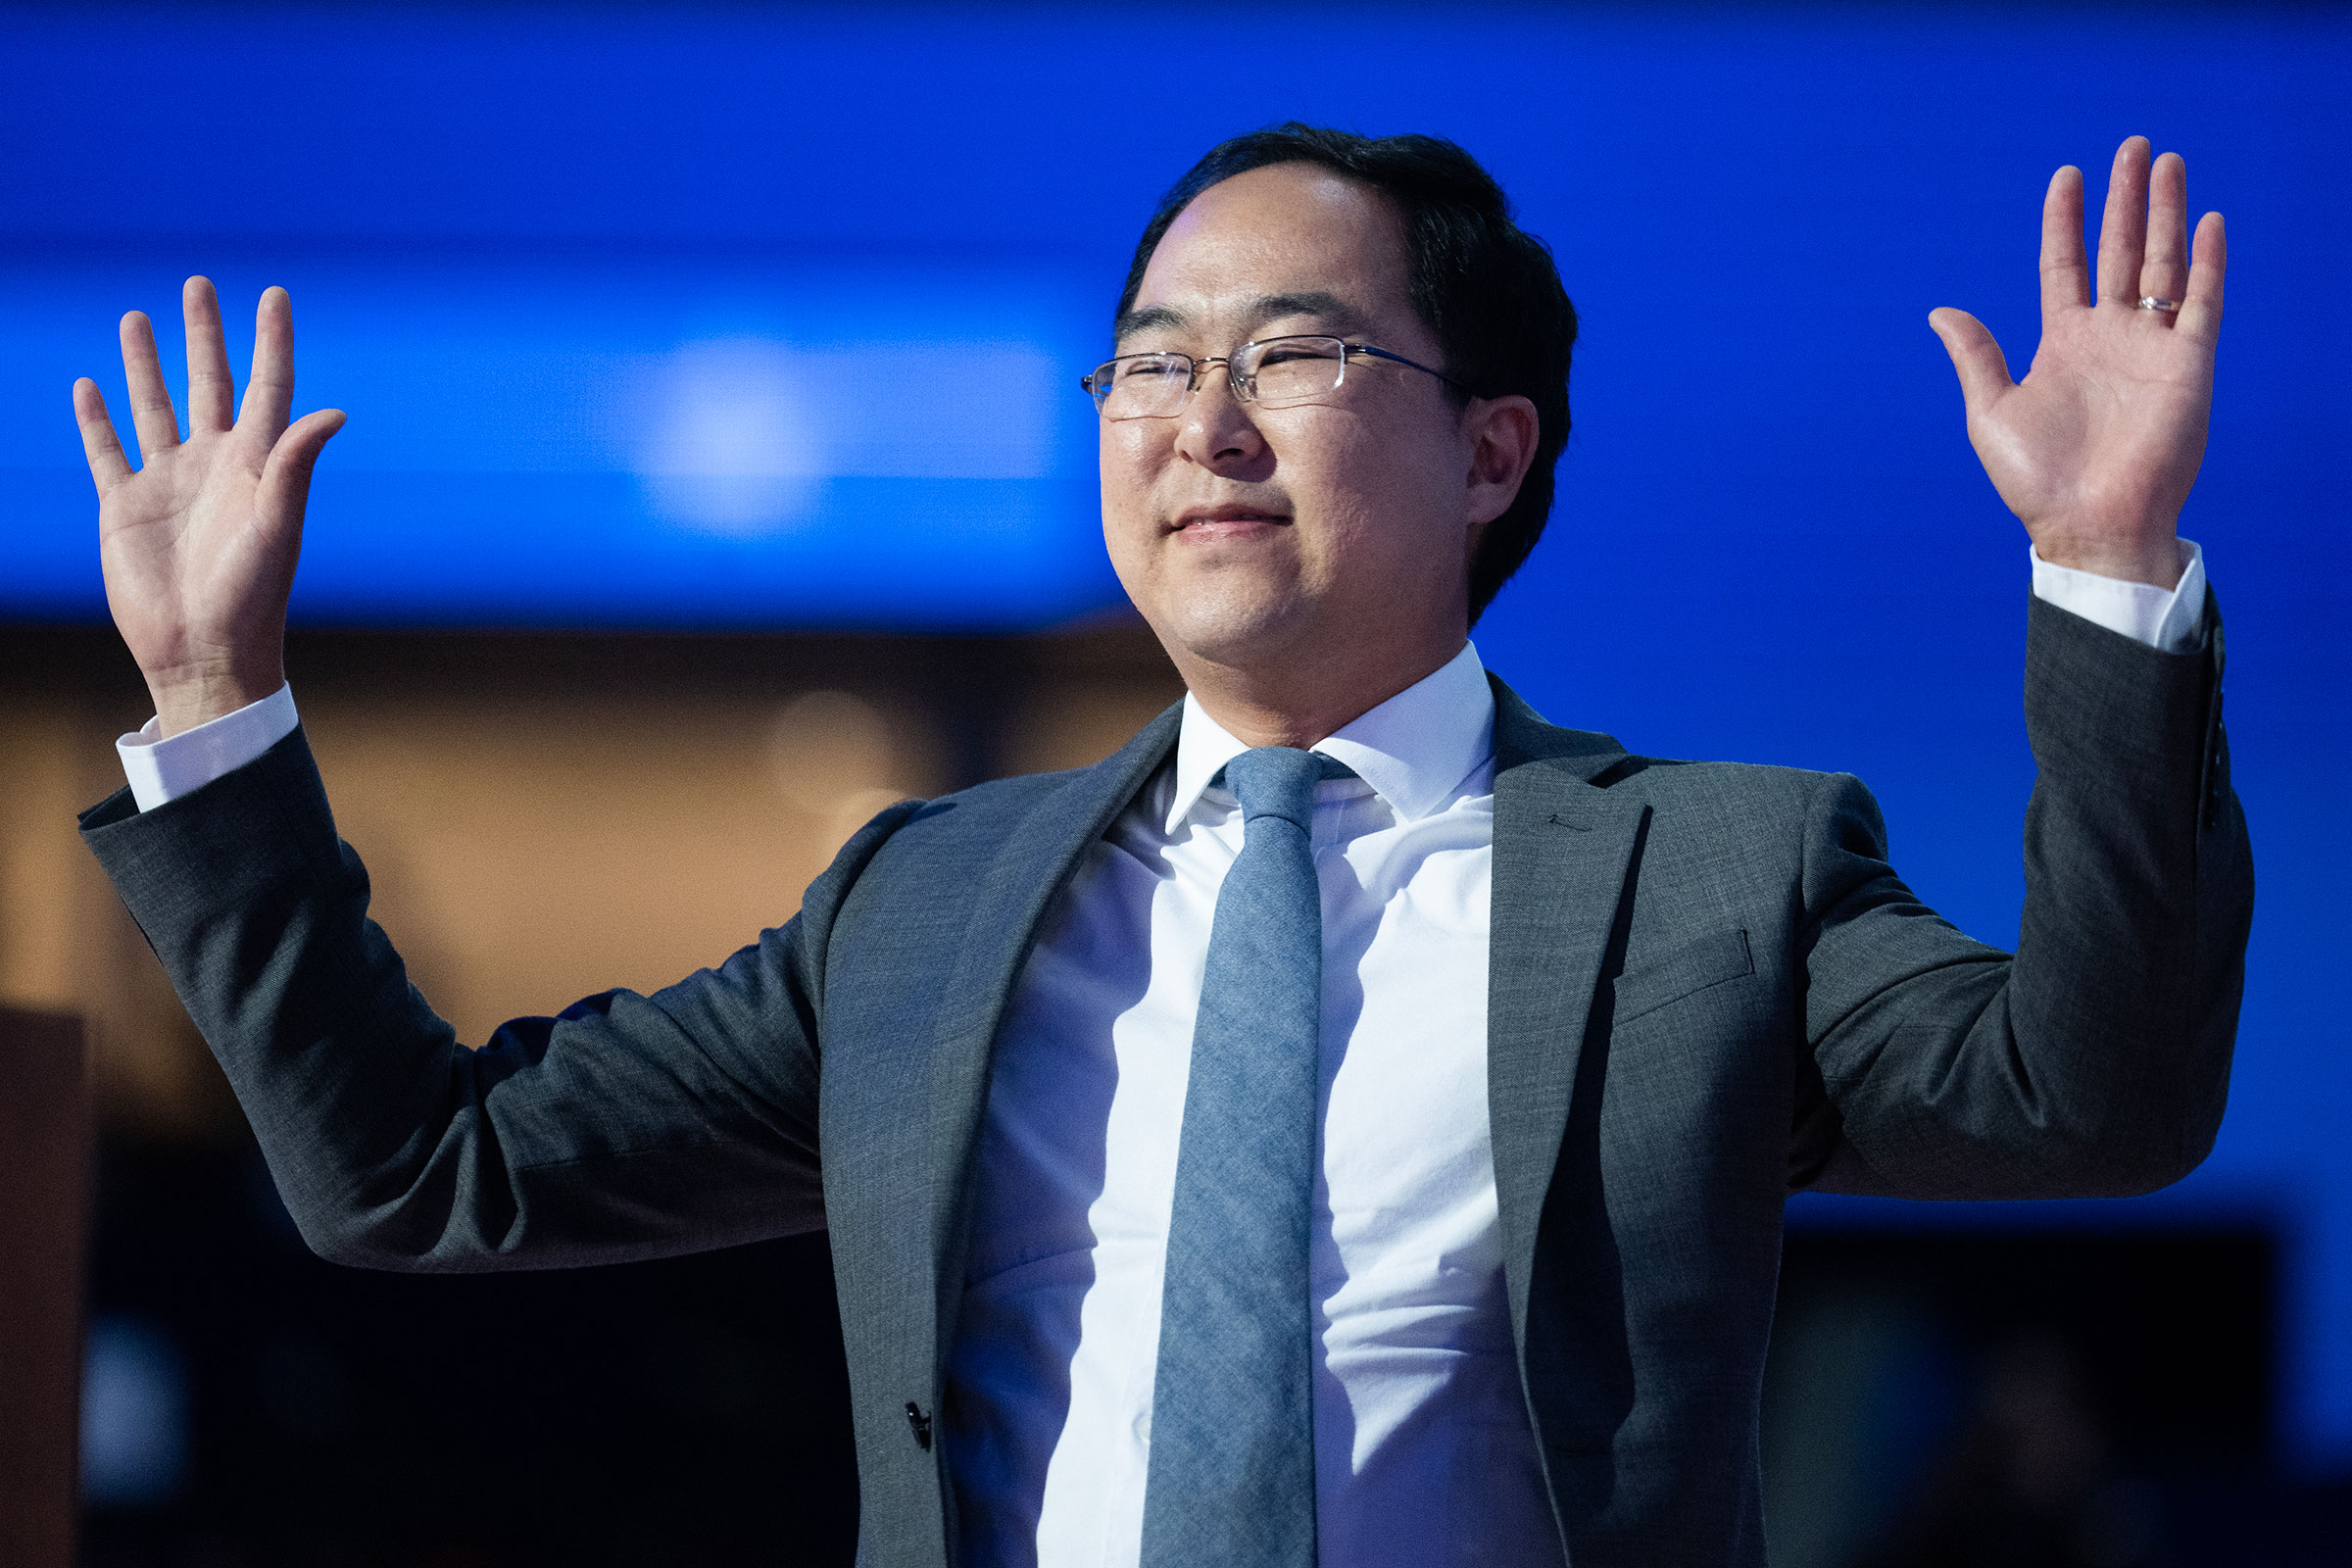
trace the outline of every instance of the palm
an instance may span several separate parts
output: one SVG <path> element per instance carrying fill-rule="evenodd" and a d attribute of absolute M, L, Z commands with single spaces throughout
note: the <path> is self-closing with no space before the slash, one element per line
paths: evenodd
<path fill-rule="evenodd" d="M 110 611 L 155 694 L 168 731 L 274 689 L 279 675 L 283 627 L 312 464 L 343 416 L 327 410 L 288 425 L 292 385 L 290 310 L 282 290 L 266 293 L 258 317 L 254 369 L 242 409 L 231 417 L 232 393 L 212 286 L 192 278 L 186 294 L 190 384 L 189 434 L 181 440 L 146 320 L 135 313 L 123 320 L 123 353 L 143 463 L 132 471 L 93 382 L 75 384 L 76 411 L 100 500 L 101 556 Z"/>
<path fill-rule="evenodd" d="M 282 518 L 263 515 L 257 492 L 262 466 L 249 442 L 227 435 L 198 433 L 182 445 L 152 456 L 144 467 L 102 497 L 100 509 L 101 551 L 111 610 L 141 667 L 185 665 L 234 645 L 238 633 L 267 618 L 267 586 L 276 577 L 281 553 L 270 547 L 282 533 Z"/>
<path fill-rule="evenodd" d="M 2211 214 L 2197 228 L 2193 266 L 2185 218 L 2185 170 L 2173 154 L 2149 167 L 2146 142 L 2134 137 L 2118 154 L 2102 225 L 2095 297 L 2082 246 L 2081 173 L 2061 169 L 2045 201 L 2042 254 L 2043 336 L 2025 381 L 2012 383 L 1999 349 L 1983 325 L 1964 312 L 1942 309 L 1931 316 L 1960 373 L 1972 441 L 2002 499 L 2024 522 L 2045 560 L 2170 586 L 2177 573 L 2176 523 L 2201 462 L 2209 411 L 2224 257 L 2220 217 Z M 2179 302 L 2179 314 L 2138 308 L 2142 295 Z"/>

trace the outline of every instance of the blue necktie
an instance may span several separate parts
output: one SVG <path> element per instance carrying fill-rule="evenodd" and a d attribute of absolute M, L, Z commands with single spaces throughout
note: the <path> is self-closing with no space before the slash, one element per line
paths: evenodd
<path fill-rule="evenodd" d="M 1233 758 L 1221 775 L 1242 806 L 1245 844 L 1219 888 L 1193 1048 L 1166 1257 L 1142 1539 L 1142 1568 L 1312 1568 L 1316 1561 L 1309 1233 L 1316 1127 L 1322 950 L 1319 889 L 1310 847 L 1315 783 L 1349 771 L 1328 758 L 1290 748 L 1259 748 Z"/>

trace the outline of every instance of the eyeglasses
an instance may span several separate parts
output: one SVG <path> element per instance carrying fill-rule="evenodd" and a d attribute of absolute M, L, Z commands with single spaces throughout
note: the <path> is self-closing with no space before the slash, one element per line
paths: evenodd
<path fill-rule="evenodd" d="M 1184 353 L 1160 352 L 1121 356 L 1105 362 L 1080 380 L 1105 417 L 1115 419 L 1173 416 L 1180 414 L 1205 368 L 1223 363 L 1236 399 L 1265 408 L 1291 407 L 1329 395 L 1344 385 L 1349 361 L 1359 356 L 1385 360 L 1437 377 L 1470 396 L 1470 389 L 1444 372 L 1380 348 L 1352 343 L 1334 336 L 1304 335 L 1254 341 L 1238 346 L 1229 356 L 1198 359 Z"/>

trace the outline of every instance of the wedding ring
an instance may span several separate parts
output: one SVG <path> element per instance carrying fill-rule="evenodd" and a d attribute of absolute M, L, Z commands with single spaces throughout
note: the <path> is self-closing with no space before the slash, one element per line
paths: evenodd
<path fill-rule="evenodd" d="M 2141 310 L 2177 313 L 2180 307 L 2177 301 L 2149 296 L 2141 296 L 2137 302 L 2137 308 Z"/>

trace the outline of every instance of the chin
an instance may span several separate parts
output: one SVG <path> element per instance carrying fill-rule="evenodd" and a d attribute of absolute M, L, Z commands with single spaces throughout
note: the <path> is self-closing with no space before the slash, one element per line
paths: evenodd
<path fill-rule="evenodd" d="M 1312 618 L 1312 605 L 1297 592 L 1266 591 L 1262 586 L 1219 583 L 1170 602 L 1154 625 L 1172 655 L 1179 649 L 1197 659 L 1223 665 L 1245 668 L 1288 656 L 1306 633 Z"/>

